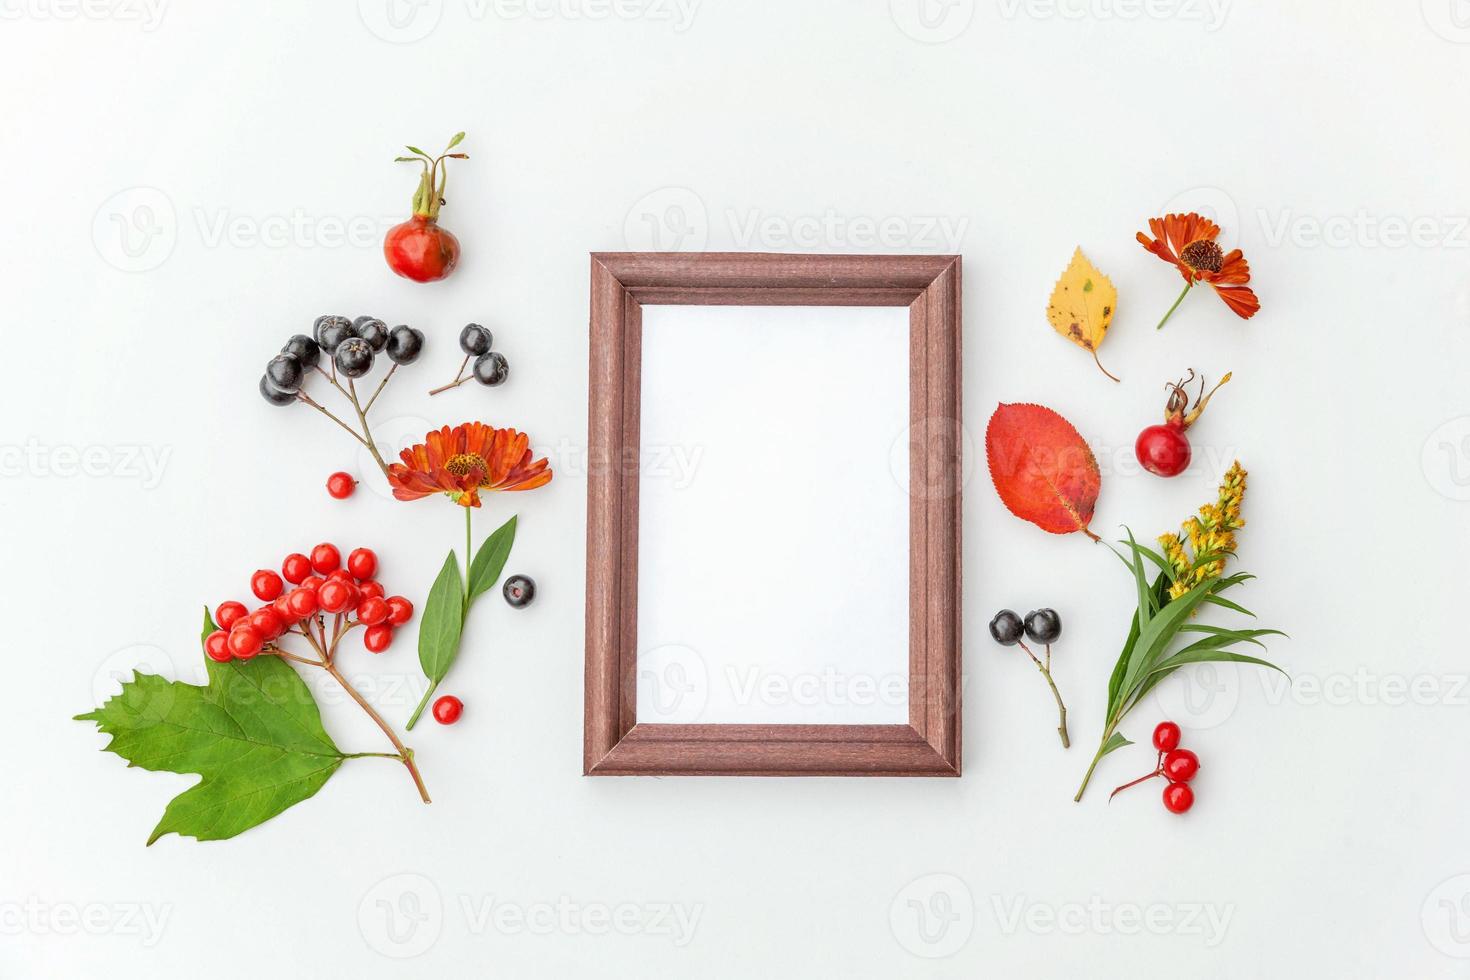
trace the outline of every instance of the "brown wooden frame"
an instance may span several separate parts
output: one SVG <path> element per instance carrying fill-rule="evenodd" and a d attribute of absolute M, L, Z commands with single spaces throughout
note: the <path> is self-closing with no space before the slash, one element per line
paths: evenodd
<path fill-rule="evenodd" d="M 961 262 L 959 256 L 817 255 L 754 253 L 593 253 L 591 257 L 589 439 L 584 764 L 586 775 L 959 775 L 961 756 Z M 903 725 L 636 724 L 639 473 L 619 463 L 640 446 L 641 308 L 648 304 L 907 306 L 910 312 L 910 577 L 909 724 Z"/>

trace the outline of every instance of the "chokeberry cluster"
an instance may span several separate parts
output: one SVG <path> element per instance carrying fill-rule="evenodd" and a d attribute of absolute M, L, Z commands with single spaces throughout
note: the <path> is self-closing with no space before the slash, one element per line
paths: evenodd
<path fill-rule="evenodd" d="M 384 596 L 385 588 L 377 581 L 378 561 L 375 552 L 364 547 L 351 551 L 344 563 L 339 549 L 328 542 L 316 546 L 309 555 L 294 552 L 283 559 L 280 571 L 260 568 L 250 578 L 251 593 L 263 603 L 253 610 L 235 599 L 220 603 L 213 612 L 216 629 L 204 641 L 205 652 L 213 661 L 249 660 L 264 654 L 329 668 L 339 642 L 352 629 L 364 627 L 363 646 L 374 654 L 384 652 L 392 642 L 395 628 L 413 617 L 413 603 L 403 596 Z M 279 643 L 287 634 L 301 635 L 321 659 L 302 658 L 283 649 Z M 326 616 L 334 617 L 329 631 Z"/>
<path fill-rule="evenodd" d="M 1061 617 L 1053 608 L 1042 608 L 1030 612 L 1023 618 L 1010 609 L 1001 609 L 989 623 L 990 634 L 995 641 L 1004 646 L 1018 646 L 1025 651 L 1045 679 L 1054 697 L 1059 713 L 1058 733 L 1064 748 L 1070 748 L 1066 717 L 1066 709 L 1051 673 L 1051 654 L 1050 645 L 1059 639 L 1062 629 Z M 1035 643 L 1045 645 L 1044 660 L 1036 655 L 1024 642 L 1023 637 Z"/>
<path fill-rule="evenodd" d="M 1167 782 L 1161 798 L 1165 808 L 1174 814 L 1182 814 L 1193 806 L 1195 795 L 1189 783 L 1198 772 L 1200 765 L 1198 757 L 1193 751 L 1180 747 L 1182 736 L 1180 727 L 1172 721 L 1165 721 L 1158 724 L 1153 732 L 1152 741 L 1158 755 L 1155 771 L 1117 787 L 1110 795 L 1109 800 L 1123 790 L 1153 778 L 1164 777 Z"/>
<path fill-rule="evenodd" d="M 491 349 L 494 337 L 489 330 L 477 323 L 469 323 L 460 332 L 459 344 L 465 356 L 454 381 L 429 391 L 430 396 L 459 386 L 472 379 L 486 386 L 493 387 L 504 383 L 508 377 L 508 362 L 503 355 Z"/>

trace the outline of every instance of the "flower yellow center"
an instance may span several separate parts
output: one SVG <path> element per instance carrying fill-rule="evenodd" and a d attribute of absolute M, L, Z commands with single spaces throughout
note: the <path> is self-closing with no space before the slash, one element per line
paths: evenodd
<path fill-rule="evenodd" d="M 450 457 L 445 464 L 445 470 L 457 477 L 463 477 L 478 473 L 483 481 L 488 476 L 488 466 L 486 462 L 480 455 L 471 453 L 461 453 Z"/>
<path fill-rule="evenodd" d="M 1211 240 L 1198 240 L 1188 244 L 1181 250 L 1180 257 L 1183 262 L 1195 271 L 1219 272 L 1223 264 L 1223 252 L 1219 245 Z"/>

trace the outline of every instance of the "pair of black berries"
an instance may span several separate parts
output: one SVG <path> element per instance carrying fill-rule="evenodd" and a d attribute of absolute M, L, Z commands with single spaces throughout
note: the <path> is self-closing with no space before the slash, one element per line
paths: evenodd
<path fill-rule="evenodd" d="M 404 324 L 389 329 L 382 319 L 364 315 L 353 319 L 338 315 L 326 315 L 317 318 L 313 326 L 313 336 L 298 334 L 291 337 L 279 353 L 269 361 L 259 386 L 262 396 L 273 405 L 284 406 L 295 400 L 308 372 L 318 367 L 323 351 L 331 358 L 335 372 L 352 380 L 371 372 L 377 353 L 384 353 L 396 365 L 410 364 L 417 360 L 424 347 L 423 332 Z"/>
<path fill-rule="evenodd" d="M 1023 636 L 1036 643 L 1051 644 L 1059 639 L 1062 628 L 1061 620 L 1055 609 L 1043 608 L 1029 612 L 1024 619 L 1012 610 L 1004 609 L 997 613 L 989 624 L 990 634 L 995 641 L 1006 646 L 1012 646 L 1020 642 Z"/>
<path fill-rule="evenodd" d="M 476 381 L 487 386 L 498 386 L 508 378 L 508 363 L 504 356 L 492 350 L 493 336 L 489 330 L 475 322 L 465 325 L 460 334 L 459 343 L 467 358 L 474 358 L 472 374 Z"/>

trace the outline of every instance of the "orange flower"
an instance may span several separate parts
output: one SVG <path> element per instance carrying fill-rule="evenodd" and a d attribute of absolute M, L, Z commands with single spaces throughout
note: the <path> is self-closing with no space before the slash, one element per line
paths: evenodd
<path fill-rule="evenodd" d="M 1152 239 L 1140 231 L 1136 237 L 1146 250 L 1174 265 L 1185 279 L 1185 289 L 1158 325 L 1160 329 L 1197 281 L 1209 284 L 1232 311 L 1242 318 L 1251 318 L 1260 307 L 1257 297 L 1247 284 L 1250 279 L 1249 267 L 1239 248 L 1225 254 L 1216 240 L 1221 228 L 1195 212 L 1149 219 L 1149 229 L 1156 236 Z"/>
<path fill-rule="evenodd" d="M 427 433 L 424 441 L 400 453 L 401 462 L 389 465 L 388 476 L 395 498 L 406 501 L 418 499 L 437 493 L 444 493 L 465 508 L 480 506 L 479 491 L 517 491 L 534 489 L 551 481 L 553 474 L 545 457 L 533 462 L 527 435 L 512 429 L 498 429 L 476 421 Z"/>

